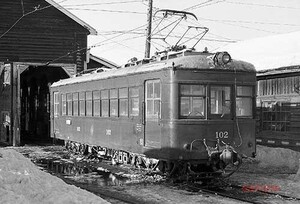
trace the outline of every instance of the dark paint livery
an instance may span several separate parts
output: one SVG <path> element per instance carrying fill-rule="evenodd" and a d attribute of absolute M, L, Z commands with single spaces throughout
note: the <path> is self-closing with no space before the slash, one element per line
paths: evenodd
<path fill-rule="evenodd" d="M 51 85 L 51 137 L 96 146 L 106 147 L 145 155 L 149 157 L 167 161 L 181 160 L 194 161 L 198 163 L 205 163 L 208 159 L 207 147 L 215 147 L 217 143 L 231 145 L 240 155 L 251 156 L 255 155 L 255 121 L 254 117 L 256 73 L 254 67 L 250 64 L 245 62 L 232 60 L 227 64 L 218 64 L 213 61 L 214 54 L 209 53 L 195 52 L 186 50 L 162 57 L 156 61 L 144 64 L 140 62 L 135 65 L 110 71 L 86 75 L 59 81 Z M 112 89 L 119 90 L 117 113 L 111 113 L 110 117 L 97 116 L 92 108 L 92 116 L 74 116 L 74 112 L 87 111 L 88 106 L 84 106 L 86 110 L 80 109 L 79 105 L 69 107 L 70 114 L 65 111 L 73 102 L 61 104 L 63 95 L 71 93 Z M 136 115 L 130 115 L 134 108 L 131 102 L 130 93 L 130 87 L 138 88 L 138 99 L 134 98 Z M 121 89 L 127 89 L 127 103 L 121 105 Z M 113 99 L 109 99 L 109 108 L 115 107 Z M 126 107 L 125 115 L 120 113 Z"/>

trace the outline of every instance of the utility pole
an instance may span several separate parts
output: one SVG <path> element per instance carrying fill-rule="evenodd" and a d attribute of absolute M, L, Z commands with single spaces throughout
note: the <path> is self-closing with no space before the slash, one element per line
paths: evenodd
<path fill-rule="evenodd" d="M 151 29 L 152 23 L 152 14 L 153 0 L 147 0 L 149 1 L 148 8 L 147 22 L 148 22 L 147 30 L 146 35 L 146 39 L 145 54 L 145 58 L 150 58 L 151 39 L 151 31 L 152 27 Z"/>

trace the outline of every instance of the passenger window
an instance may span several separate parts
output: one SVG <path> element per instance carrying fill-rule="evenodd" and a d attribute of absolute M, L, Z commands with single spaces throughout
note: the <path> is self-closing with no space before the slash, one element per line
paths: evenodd
<path fill-rule="evenodd" d="M 66 94 L 63 94 L 61 95 L 62 99 L 62 114 L 64 117 L 67 113 L 67 107 Z"/>
<path fill-rule="evenodd" d="M 110 116 L 118 117 L 118 90 L 116 89 L 111 89 L 110 92 Z"/>
<path fill-rule="evenodd" d="M 147 118 L 159 118 L 161 113 L 160 108 L 161 97 L 160 92 L 160 81 L 158 80 L 154 80 L 152 81 L 147 81 L 146 84 L 146 97 L 147 95 L 146 102 L 146 108 Z"/>
<path fill-rule="evenodd" d="M 236 94 L 237 92 L 236 101 L 236 115 L 239 117 L 252 117 L 253 115 L 253 88 L 249 86 L 237 86 Z"/>
<path fill-rule="evenodd" d="M 139 114 L 139 89 L 136 87 L 132 88 L 129 88 L 129 115 L 132 116 L 138 116 Z"/>
<path fill-rule="evenodd" d="M 79 106 L 80 110 L 80 116 L 84 116 L 86 115 L 85 102 L 85 92 L 81 92 L 80 94 L 79 92 L 79 104 L 80 108 Z"/>
<path fill-rule="evenodd" d="M 102 117 L 109 117 L 109 94 L 108 90 L 104 90 L 102 91 L 101 92 L 101 111 Z"/>
<path fill-rule="evenodd" d="M 205 86 L 203 85 L 198 85 L 191 84 L 187 85 L 180 85 L 180 117 L 186 118 L 187 117 L 192 117 L 190 118 L 197 117 L 205 117 Z"/>
<path fill-rule="evenodd" d="M 95 116 L 99 117 L 100 115 L 100 91 L 93 91 L 93 116 Z"/>
<path fill-rule="evenodd" d="M 128 116 L 128 88 L 123 88 L 119 89 L 119 108 L 120 116 Z"/>
<path fill-rule="evenodd" d="M 54 94 L 54 100 L 53 98 L 54 104 L 54 114 L 53 112 L 54 116 L 59 116 L 59 93 L 58 92 L 54 92 L 53 96 Z"/>
<path fill-rule="evenodd" d="M 67 95 L 67 114 L 68 116 L 72 116 L 73 113 L 72 108 L 72 95 L 73 94 L 69 93 Z"/>
<path fill-rule="evenodd" d="M 93 92 L 89 91 L 87 92 L 86 93 L 86 116 L 92 116 L 92 105 L 93 107 L 92 102 L 92 93 Z"/>
<path fill-rule="evenodd" d="M 230 115 L 231 117 L 231 88 L 227 86 L 211 86 L 210 95 L 211 114 L 220 116 L 222 118 L 228 118 Z"/>
<path fill-rule="evenodd" d="M 78 105 L 79 98 L 79 94 L 77 93 L 73 93 L 73 114 L 74 116 L 78 116 L 79 114 L 78 115 L 79 111 L 79 103 Z"/>

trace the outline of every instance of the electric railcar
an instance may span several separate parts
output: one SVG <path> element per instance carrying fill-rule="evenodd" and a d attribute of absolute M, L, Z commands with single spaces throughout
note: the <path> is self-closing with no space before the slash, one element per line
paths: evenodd
<path fill-rule="evenodd" d="M 175 167 L 182 166 L 192 172 L 205 170 L 211 172 L 224 172 L 228 166 L 236 167 L 240 165 L 242 157 L 254 156 L 256 151 L 255 140 L 255 93 L 256 77 L 255 68 L 247 62 L 232 60 L 230 55 L 226 52 L 215 53 L 201 52 L 186 49 L 180 51 L 158 56 L 155 61 L 144 60 L 136 62 L 130 66 L 113 70 L 100 72 L 62 80 L 55 83 L 51 86 L 51 136 L 66 141 L 67 146 L 80 151 L 93 153 L 103 157 L 111 157 L 114 162 L 148 166 L 154 165 L 166 170 L 173 171 Z"/>

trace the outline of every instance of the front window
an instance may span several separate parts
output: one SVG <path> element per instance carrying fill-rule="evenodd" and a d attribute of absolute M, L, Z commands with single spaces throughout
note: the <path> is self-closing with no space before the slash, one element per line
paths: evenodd
<path fill-rule="evenodd" d="M 180 85 L 180 116 L 183 117 L 204 117 L 205 115 L 205 86 L 203 85 Z"/>
<path fill-rule="evenodd" d="M 222 118 L 227 118 L 231 116 L 231 88 L 228 86 L 211 86 L 210 93 L 210 97 L 211 115 L 214 116 L 218 116 Z"/>
<path fill-rule="evenodd" d="M 239 117 L 252 117 L 253 115 L 253 88 L 249 86 L 237 86 L 237 91 L 236 89 L 237 94 L 236 99 L 236 115 Z"/>

